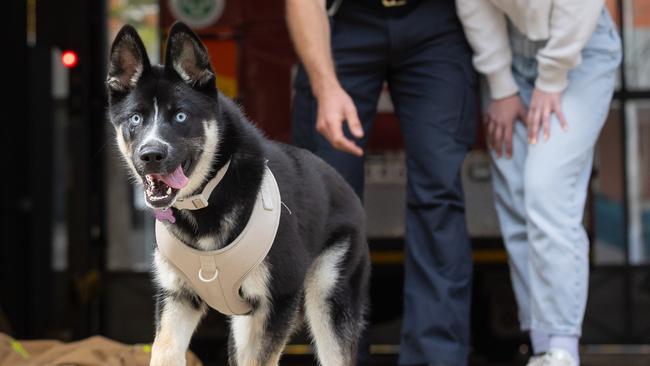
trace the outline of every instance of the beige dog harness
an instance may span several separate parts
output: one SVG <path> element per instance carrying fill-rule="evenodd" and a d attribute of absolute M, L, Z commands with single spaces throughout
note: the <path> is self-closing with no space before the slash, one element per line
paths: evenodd
<path fill-rule="evenodd" d="M 179 271 L 202 300 L 214 309 L 226 315 L 244 315 L 252 310 L 250 303 L 241 297 L 239 290 L 243 281 L 249 273 L 263 261 L 271 247 L 278 229 L 281 212 L 281 198 L 277 183 L 270 169 L 266 167 L 261 186 L 250 217 L 244 229 L 234 241 L 222 249 L 211 251 L 203 251 L 192 248 L 183 242 L 160 221 L 156 221 L 156 239 L 158 248 L 163 257 Z M 185 199 L 175 206 L 180 209 L 199 209 L 207 206 L 210 194 L 224 175 L 229 165 L 229 161 L 206 186 L 202 193 Z"/>

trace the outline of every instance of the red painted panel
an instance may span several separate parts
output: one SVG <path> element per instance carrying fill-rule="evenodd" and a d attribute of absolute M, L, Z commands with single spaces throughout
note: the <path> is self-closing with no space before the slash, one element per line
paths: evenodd
<path fill-rule="evenodd" d="M 285 0 L 240 0 L 244 9 L 244 15 L 247 25 L 255 26 L 261 22 L 285 22 Z M 308 2 L 313 0 L 304 0 Z"/>
<path fill-rule="evenodd" d="M 242 38 L 241 45 L 240 86 L 240 99 L 247 114 L 269 137 L 286 142 L 290 142 L 291 119 L 292 72 L 296 63 L 296 57 L 293 50 L 284 21 L 281 21 L 247 28 Z"/>

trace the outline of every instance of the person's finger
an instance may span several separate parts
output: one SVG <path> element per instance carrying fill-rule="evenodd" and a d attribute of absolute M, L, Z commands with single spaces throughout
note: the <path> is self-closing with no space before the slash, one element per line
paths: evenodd
<path fill-rule="evenodd" d="M 342 130 L 342 125 L 339 123 L 337 127 L 330 125 L 330 135 L 331 139 L 330 142 L 335 148 L 345 152 L 347 152 L 357 156 L 363 156 L 363 150 L 352 141 L 346 138 Z"/>
<path fill-rule="evenodd" d="M 550 125 L 551 109 L 549 106 L 545 106 L 542 113 L 542 125 L 544 140 L 547 141 L 550 137 Z"/>
<path fill-rule="evenodd" d="M 524 121 L 527 129 L 528 138 L 529 142 L 530 142 L 532 135 L 531 131 L 532 129 L 532 125 L 534 112 L 534 108 L 531 104 L 531 106 L 528 111 L 526 117 Z"/>
<path fill-rule="evenodd" d="M 499 124 L 495 129 L 494 141 L 496 153 L 498 158 L 501 158 L 503 151 L 503 141 L 504 127 Z"/>
<path fill-rule="evenodd" d="M 354 105 L 351 102 L 345 109 L 345 117 L 347 121 L 350 131 L 354 137 L 358 138 L 362 138 L 364 135 L 364 133 L 361 122 L 360 122 L 357 111 Z"/>
<path fill-rule="evenodd" d="M 496 149 L 495 141 L 494 140 L 494 136 L 496 125 L 495 121 L 493 120 L 488 116 L 487 118 L 488 122 L 487 128 L 488 144 L 492 149 Z"/>
<path fill-rule="evenodd" d="M 533 114 L 534 108 L 531 104 L 531 106 L 528 110 L 528 111 L 524 120 L 524 123 L 529 130 L 530 130 L 530 126 L 533 118 Z M 530 131 L 528 131 L 528 134 L 530 138 Z"/>
<path fill-rule="evenodd" d="M 510 124 L 505 127 L 503 139 L 504 139 L 506 150 L 506 155 L 508 159 L 512 158 L 512 140 L 513 128 L 513 124 Z"/>
<path fill-rule="evenodd" d="M 539 107 L 536 106 L 531 108 L 528 114 L 528 119 L 527 124 L 528 128 L 529 142 L 531 144 L 536 144 L 537 140 L 538 129 L 541 117 L 541 111 Z"/>
<path fill-rule="evenodd" d="M 356 156 L 363 156 L 363 150 L 359 146 L 355 144 L 355 142 L 344 137 L 339 137 L 341 138 L 336 139 L 334 143 L 334 147 L 342 151 L 352 154 Z"/>
<path fill-rule="evenodd" d="M 560 106 L 558 104 L 555 109 L 554 111 L 557 117 L 562 128 L 565 132 L 568 130 L 568 123 L 562 111 Z"/>

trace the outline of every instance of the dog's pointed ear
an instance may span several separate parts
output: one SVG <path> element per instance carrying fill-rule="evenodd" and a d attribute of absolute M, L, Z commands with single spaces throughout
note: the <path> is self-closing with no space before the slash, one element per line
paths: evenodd
<path fill-rule="evenodd" d="M 176 22 L 172 27 L 169 34 L 167 45 L 165 61 L 165 66 L 166 70 L 174 72 L 180 76 L 184 81 L 192 86 L 198 87 L 211 86 L 215 86 L 215 75 L 212 69 L 208 53 L 206 48 L 196 34 L 186 25 L 180 22 Z"/>
<path fill-rule="evenodd" d="M 149 71 L 151 67 L 150 62 L 143 43 L 136 30 L 131 25 L 125 25 L 116 36 L 111 48 L 107 84 L 109 90 L 119 92 L 124 92 L 134 87 L 143 74 Z"/>

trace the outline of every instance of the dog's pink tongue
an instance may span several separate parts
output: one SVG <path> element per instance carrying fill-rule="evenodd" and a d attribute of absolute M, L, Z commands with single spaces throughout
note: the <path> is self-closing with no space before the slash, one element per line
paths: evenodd
<path fill-rule="evenodd" d="M 154 209 L 154 214 L 157 220 L 161 221 L 162 222 L 166 220 L 173 224 L 174 222 L 175 224 L 175 218 L 171 209 L 168 208 L 163 210 L 161 209 Z"/>
<path fill-rule="evenodd" d="M 188 184 L 189 179 L 185 175 L 181 165 L 179 165 L 174 172 L 166 175 L 160 175 L 159 178 L 161 180 L 168 186 L 175 189 L 180 189 L 184 187 Z"/>

